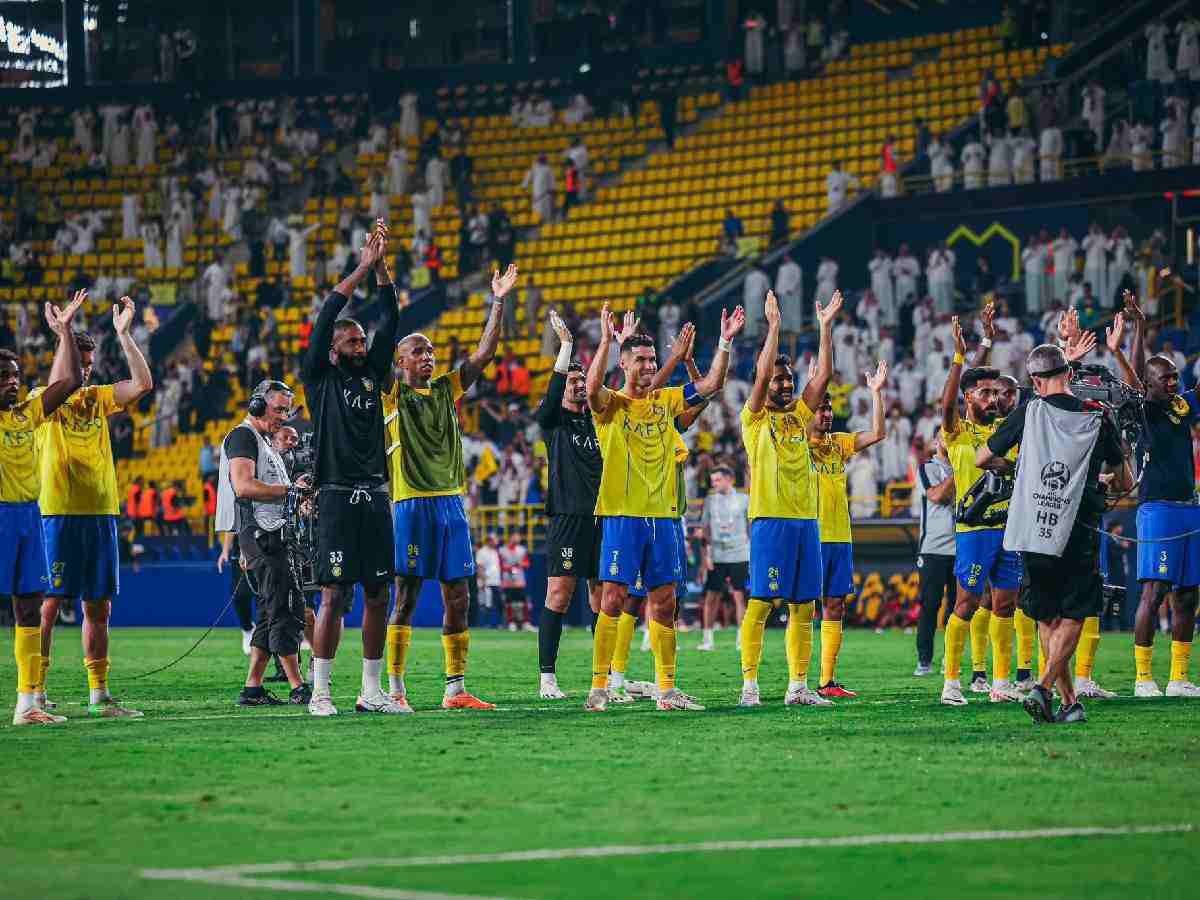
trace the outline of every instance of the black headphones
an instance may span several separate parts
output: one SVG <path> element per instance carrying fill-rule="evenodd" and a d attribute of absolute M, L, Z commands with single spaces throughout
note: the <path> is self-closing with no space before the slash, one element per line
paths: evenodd
<path fill-rule="evenodd" d="M 263 416 L 267 409 L 266 397 L 271 392 L 283 392 L 293 396 L 293 391 L 286 383 L 271 379 L 264 379 L 254 389 L 248 401 L 247 410 L 250 415 L 257 418 Z"/>

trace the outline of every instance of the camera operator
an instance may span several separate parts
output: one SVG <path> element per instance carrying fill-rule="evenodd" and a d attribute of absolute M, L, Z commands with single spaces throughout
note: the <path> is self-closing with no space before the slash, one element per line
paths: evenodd
<path fill-rule="evenodd" d="M 934 436 L 934 455 L 919 467 L 917 472 L 922 488 L 920 521 L 921 525 L 917 564 L 920 574 L 920 600 L 921 608 L 916 637 L 918 661 L 914 676 L 923 676 L 931 674 L 938 613 L 945 597 L 949 602 L 948 616 L 956 602 L 955 553 L 956 542 L 954 512 L 955 484 L 953 471 L 939 434 Z"/>
<path fill-rule="evenodd" d="M 1125 292 L 1126 315 L 1134 321 L 1133 372 L 1125 371 L 1129 382 L 1145 388 L 1145 441 L 1148 455 L 1139 487 L 1137 518 L 1137 579 L 1143 586 L 1134 626 L 1134 647 L 1136 671 L 1135 697 L 1145 698 L 1163 696 L 1151 673 L 1156 614 L 1165 593 L 1170 592 L 1173 620 L 1170 678 L 1166 690 L 1167 697 L 1200 697 L 1200 688 L 1190 681 L 1189 667 L 1200 581 L 1200 507 L 1196 503 L 1191 430 L 1200 415 L 1200 404 L 1194 389 L 1180 394 L 1180 375 L 1173 361 L 1161 354 L 1145 359 L 1144 318 L 1131 293 Z"/>
<path fill-rule="evenodd" d="M 407 712 L 380 689 L 390 582 L 393 576 L 394 548 L 382 395 L 391 378 L 399 323 L 399 300 L 386 263 L 388 229 L 381 219 L 361 252 L 358 265 L 327 297 L 316 321 L 301 369 L 314 430 L 317 523 L 315 577 L 323 593 L 313 641 L 313 694 L 308 710 L 314 716 L 337 715 L 329 690 L 332 664 L 341 635 L 342 616 L 352 602 L 354 584 L 363 585 L 365 604 L 362 627 L 363 655 L 362 691 L 356 703 L 357 711 L 396 714 Z M 370 348 L 361 323 L 341 315 L 351 295 L 372 270 L 376 275 L 382 316 Z"/>
<path fill-rule="evenodd" d="M 982 468 L 1010 472 L 1013 464 L 1003 457 L 1019 443 L 1020 453 L 1004 537 L 1005 550 L 1022 552 L 1030 586 L 1021 600 L 1025 613 L 1038 622 L 1043 647 L 1049 658 L 1045 672 L 1023 703 L 1036 722 L 1081 722 L 1087 719 L 1067 669 L 1080 637 L 1084 619 L 1098 614 L 1103 597 L 1099 569 L 1099 525 L 1105 509 L 1102 471 L 1113 473 L 1109 485 L 1116 493 L 1132 488 L 1133 480 L 1117 431 L 1098 404 L 1085 404 L 1071 393 L 1068 357 L 1057 345 L 1042 345 L 1031 351 L 1026 364 L 1037 396 L 1015 410 L 977 452 L 976 464 Z M 1080 347 L 1069 350 L 1074 358 L 1083 354 L 1096 337 L 1088 331 Z M 1051 689 L 1056 683 L 1063 701 L 1056 714 L 1051 709 Z"/>
<path fill-rule="evenodd" d="M 254 389 L 247 406 L 247 418 L 226 436 L 221 449 L 218 482 L 217 530 L 237 533 L 247 579 L 252 579 L 258 597 L 257 618 L 251 642 L 251 659 L 246 681 L 238 701 L 241 706 L 274 705 L 283 703 L 262 687 L 263 674 L 272 654 L 277 654 L 291 688 L 290 703 L 308 703 L 309 691 L 299 675 L 298 653 L 303 624 L 299 593 L 294 587 L 282 533 L 285 522 L 284 501 L 292 484 L 284 462 L 271 441 L 291 413 L 293 393 L 285 383 L 265 379 Z"/>

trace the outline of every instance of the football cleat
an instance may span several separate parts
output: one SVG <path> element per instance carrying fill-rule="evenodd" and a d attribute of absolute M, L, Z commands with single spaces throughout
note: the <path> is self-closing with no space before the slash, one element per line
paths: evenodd
<path fill-rule="evenodd" d="M 956 679 L 947 679 L 944 683 L 943 689 L 941 693 L 940 702 L 946 705 L 960 706 L 967 705 L 967 701 L 963 695 L 960 682 Z"/>
<path fill-rule="evenodd" d="M 1021 702 L 1022 696 L 1009 680 L 997 680 L 993 682 L 992 687 L 989 693 L 989 701 L 993 703 L 1014 702 Z"/>
<path fill-rule="evenodd" d="M 453 696 L 444 696 L 441 708 L 451 710 L 492 710 L 496 708 L 494 704 L 481 700 L 473 695 L 464 691 Z"/>
<path fill-rule="evenodd" d="M 678 689 L 672 688 L 663 692 L 656 700 L 657 709 L 661 711 L 685 710 L 692 711 L 702 711 L 706 708 Z"/>
<path fill-rule="evenodd" d="M 712 638 L 705 639 L 696 647 L 697 651 L 715 651 L 715 645 Z"/>
<path fill-rule="evenodd" d="M 591 688 L 589 692 L 588 696 L 585 702 L 585 709 L 588 711 L 605 711 L 609 698 L 609 691 L 604 688 Z"/>
<path fill-rule="evenodd" d="M 615 704 L 631 704 L 635 702 L 637 698 L 630 694 L 625 686 L 617 688 L 611 688 L 607 689 L 607 702 Z"/>
<path fill-rule="evenodd" d="M 932 664 L 919 663 L 913 673 L 913 677 L 923 677 L 932 674 Z"/>
<path fill-rule="evenodd" d="M 45 693 L 39 693 L 35 695 L 35 702 L 38 707 L 44 711 L 52 712 L 58 708 L 58 704 L 55 702 L 48 699 Z"/>
<path fill-rule="evenodd" d="M 738 704 L 739 707 L 754 707 L 761 706 L 761 702 L 758 689 L 756 688 L 747 688 L 743 687 Z"/>
<path fill-rule="evenodd" d="M 990 693 L 991 687 L 984 672 L 974 672 L 969 688 L 970 692 L 980 694 Z"/>
<path fill-rule="evenodd" d="M 559 687 L 555 681 L 543 681 L 540 686 L 539 695 L 541 699 L 553 700 L 566 699 L 566 695 Z"/>
<path fill-rule="evenodd" d="M 1022 694 L 1028 693 L 1037 682 L 1031 677 L 1018 679 L 1013 686 L 1015 690 Z"/>
<path fill-rule="evenodd" d="M 1153 698 L 1162 697 L 1163 693 L 1154 680 L 1142 681 L 1135 681 L 1134 697 L 1139 698 Z"/>
<path fill-rule="evenodd" d="M 635 699 L 654 699 L 657 694 L 657 688 L 655 683 L 647 681 L 627 681 L 625 684 L 625 690 L 629 695 Z"/>
<path fill-rule="evenodd" d="M 1109 691 L 1102 688 L 1091 678 L 1076 677 L 1074 683 L 1074 689 L 1077 696 L 1081 698 L 1100 699 L 1112 699 L 1117 696 L 1115 692 Z"/>
<path fill-rule="evenodd" d="M 99 703 L 89 705 L 88 710 L 91 715 L 104 718 L 141 718 L 145 715 L 140 711 L 124 707 L 117 701 L 111 697 Z"/>
<path fill-rule="evenodd" d="M 1053 723 L 1081 723 L 1087 721 L 1087 717 L 1083 706 L 1077 701 L 1069 706 L 1063 706 L 1056 712 L 1053 718 Z"/>
<path fill-rule="evenodd" d="M 312 696 L 312 687 L 307 683 L 302 683 L 290 691 L 288 703 L 294 705 L 307 705 Z"/>
<path fill-rule="evenodd" d="M 355 711 L 361 713 L 378 713 L 392 715 L 411 713 L 411 707 L 397 702 L 390 697 L 380 692 L 373 696 L 367 697 L 360 695 L 356 698 Z"/>
<path fill-rule="evenodd" d="M 1036 723 L 1049 723 L 1054 721 L 1054 714 L 1052 710 L 1050 693 L 1040 685 L 1035 685 L 1023 700 L 1022 705 L 1025 710 Z"/>
<path fill-rule="evenodd" d="M 42 725 L 61 725 L 67 722 L 66 717 L 49 714 L 35 705 L 22 712 L 14 712 L 13 721 L 13 726 Z"/>
<path fill-rule="evenodd" d="M 1167 686 L 1165 693 L 1167 697 L 1177 697 L 1196 698 L 1200 697 L 1200 687 L 1189 681 L 1170 681 Z"/>
<path fill-rule="evenodd" d="M 854 698 L 858 696 L 856 692 L 849 690 L 839 683 L 835 681 L 831 681 L 818 689 L 817 693 L 826 698 Z"/>
<path fill-rule="evenodd" d="M 261 690 L 261 692 L 254 694 L 246 693 L 251 689 L 243 688 L 238 697 L 237 704 L 241 706 L 261 706 L 282 705 L 285 703 L 268 690 Z"/>
<path fill-rule="evenodd" d="M 817 692 L 813 691 L 807 687 L 805 687 L 794 691 L 790 690 L 785 694 L 785 705 L 833 706 L 835 704 L 824 696 Z"/>
<path fill-rule="evenodd" d="M 314 694 L 310 700 L 308 706 L 309 713 L 314 716 L 321 717 L 326 717 L 338 715 L 338 711 L 329 694 Z"/>
<path fill-rule="evenodd" d="M 401 707 L 401 712 L 406 713 L 412 713 L 413 711 L 411 706 L 407 700 L 406 694 L 402 693 L 391 693 L 389 696 L 392 702 Z"/>

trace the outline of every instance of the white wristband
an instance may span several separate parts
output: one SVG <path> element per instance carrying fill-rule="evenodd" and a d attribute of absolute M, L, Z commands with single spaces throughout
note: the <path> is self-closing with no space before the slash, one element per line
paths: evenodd
<path fill-rule="evenodd" d="M 989 337 L 984 337 L 980 342 L 982 347 L 987 348 L 992 348 L 993 342 Z"/>
<path fill-rule="evenodd" d="M 732 345 L 730 341 L 722 337 L 719 340 L 718 346 L 718 350 L 727 352 L 727 353 L 731 351 Z"/>
<path fill-rule="evenodd" d="M 558 373 L 566 374 L 571 360 L 573 349 L 573 342 L 564 340 L 561 344 L 554 366 L 554 371 Z"/>

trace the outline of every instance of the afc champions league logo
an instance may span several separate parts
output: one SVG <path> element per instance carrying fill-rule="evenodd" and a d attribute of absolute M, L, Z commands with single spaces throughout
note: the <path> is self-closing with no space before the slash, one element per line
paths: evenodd
<path fill-rule="evenodd" d="M 1070 480 L 1071 473 L 1065 463 L 1056 460 L 1046 463 L 1043 467 L 1040 474 L 1040 479 L 1044 487 L 1055 493 L 1063 492 Z"/>

